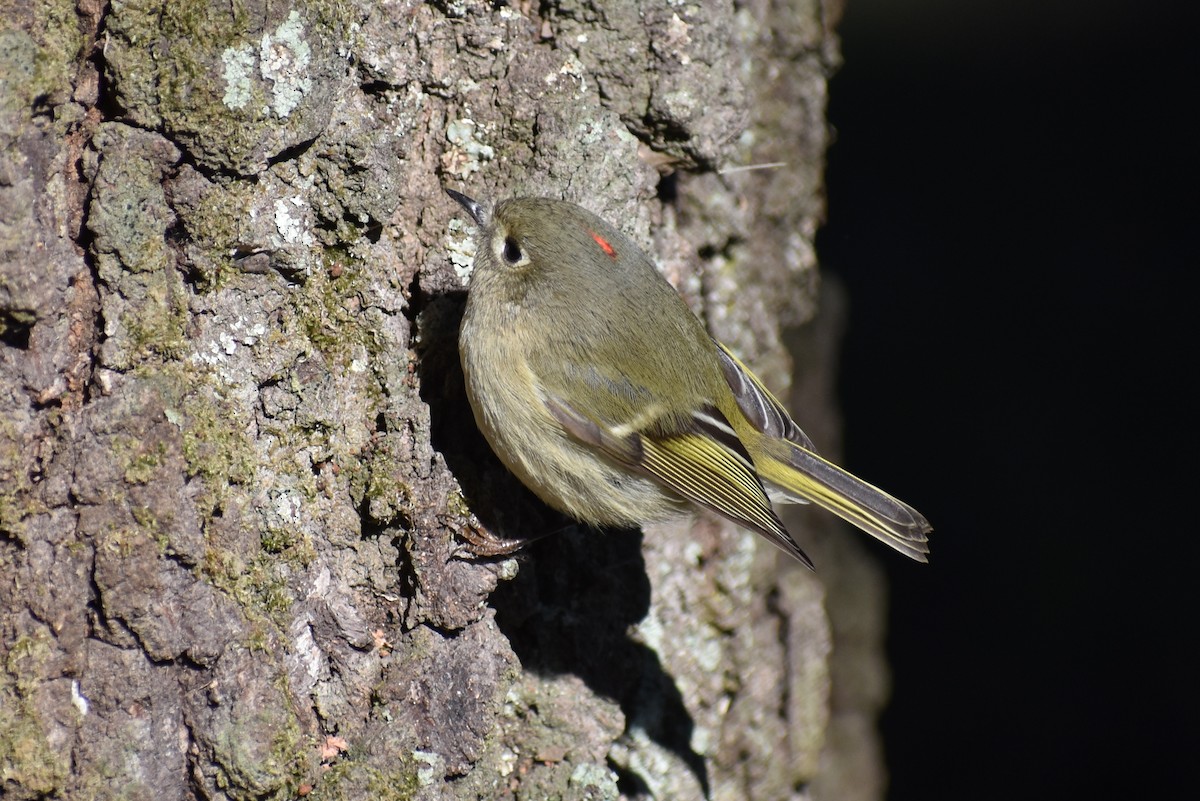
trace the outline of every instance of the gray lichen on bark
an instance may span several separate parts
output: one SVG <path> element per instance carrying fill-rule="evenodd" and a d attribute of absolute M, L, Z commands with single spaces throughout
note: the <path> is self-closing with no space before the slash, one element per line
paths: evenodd
<path fill-rule="evenodd" d="M 801 522 L 796 530 L 819 558 L 820 578 L 786 564 L 749 534 L 709 519 L 608 534 L 568 529 L 507 560 L 466 557 L 464 538 L 534 536 L 566 525 L 506 475 L 471 424 L 453 341 L 461 308 L 465 230 L 442 184 L 490 198 L 521 194 L 561 196 L 623 223 L 718 335 L 784 392 L 792 364 L 780 332 L 810 320 L 816 304 L 814 233 L 820 218 L 826 80 L 837 58 L 831 10 L 820 4 L 543 3 L 189 2 L 39 0 L 0 6 L 0 670 L 0 783 L 7 798 L 702 798 L 872 797 L 879 787 L 871 721 L 882 698 L 877 577 Z M 861 754 L 872 776 L 839 783 L 848 754 Z M 839 593 L 860 605 L 850 617 L 825 602 Z M 861 658 L 839 669 L 843 638 Z M 841 694 L 830 673 L 859 676 Z M 728 171 L 771 161 L 782 169 Z"/>

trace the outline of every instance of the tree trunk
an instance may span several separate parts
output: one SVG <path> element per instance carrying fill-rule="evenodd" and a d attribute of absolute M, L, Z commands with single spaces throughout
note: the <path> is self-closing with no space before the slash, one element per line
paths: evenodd
<path fill-rule="evenodd" d="M 6 798 L 685 799 L 877 798 L 881 784 L 873 720 L 885 691 L 879 651 L 882 592 L 878 575 L 827 519 L 802 515 L 789 523 L 819 564 L 813 576 L 746 532 L 705 517 L 635 533 L 572 528 L 516 484 L 486 448 L 465 402 L 455 348 L 469 235 L 445 185 L 475 196 L 546 195 L 576 201 L 617 222 L 643 243 L 713 331 L 777 389 L 787 389 L 791 362 L 781 331 L 795 328 L 805 367 L 800 418 L 820 445 L 834 426 L 828 379 L 837 315 L 812 328 L 817 283 L 812 239 L 822 212 L 825 82 L 837 59 L 832 10 L 817 2 L 720 4 L 415 2 L 216 0 L 0 1 L 0 749 L 0 782 Z M 482 536 L 527 538 L 559 529 L 511 559 L 473 559 L 462 544 Z"/>

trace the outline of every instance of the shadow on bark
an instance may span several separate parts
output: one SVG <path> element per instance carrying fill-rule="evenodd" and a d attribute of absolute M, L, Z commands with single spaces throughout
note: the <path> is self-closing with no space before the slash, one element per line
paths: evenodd
<path fill-rule="evenodd" d="M 672 677 L 666 673 L 654 650 L 630 638 L 629 628 L 645 619 L 650 608 L 651 587 L 642 553 L 643 533 L 639 530 L 596 530 L 573 525 L 561 534 L 532 545 L 515 580 L 500 586 L 490 600 L 497 611 L 496 620 L 526 670 L 544 674 L 571 673 L 583 680 L 592 690 L 617 702 L 626 718 L 626 735 L 637 729 L 687 764 L 708 797 L 709 783 L 705 760 L 691 749 L 690 741 L 695 724 Z M 622 791 L 631 796 L 647 791 L 638 777 L 615 766 L 620 774 Z"/>

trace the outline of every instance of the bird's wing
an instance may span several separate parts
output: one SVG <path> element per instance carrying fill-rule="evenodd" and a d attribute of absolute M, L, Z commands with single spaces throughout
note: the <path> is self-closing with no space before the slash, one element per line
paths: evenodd
<path fill-rule="evenodd" d="M 662 416 L 639 421 L 640 425 L 611 424 L 596 419 L 557 396 L 548 396 L 544 401 L 547 409 L 571 437 L 596 449 L 609 458 L 660 483 L 685 498 L 760 534 L 779 548 L 811 567 L 813 563 L 789 534 L 773 510 L 749 455 L 724 415 L 713 406 L 702 407 L 681 421 Z"/>
<path fill-rule="evenodd" d="M 717 347 L 722 373 L 747 421 L 766 437 L 788 440 L 811 452 L 816 450 L 809 438 L 792 419 L 782 404 L 742 362 L 738 359 L 722 344 L 714 341 Z"/>

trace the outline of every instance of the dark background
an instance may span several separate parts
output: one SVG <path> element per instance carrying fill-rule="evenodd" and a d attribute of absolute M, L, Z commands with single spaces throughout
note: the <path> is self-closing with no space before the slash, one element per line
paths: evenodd
<path fill-rule="evenodd" d="M 823 267 L 849 287 L 851 309 L 840 378 L 848 467 L 923 510 L 935 527 L 929 568 L 883 554 L 892 587 L 889 646 L 894 672 L 893 701 L 883 720 L 893 799 L 1093 799 L 1195 797 L 1200 731 L 1197 602 L 1199 471 L 1192 446 L 1200 339 L 1195 336 L 1200 133 L 1200 15 L 1186 4 L 1010 0 L 849 0 L 840 31 L 845 62 L 832 85 L 830 117 L 839 134 L 829 165 L 829 222 L 818 243 Z"/>

